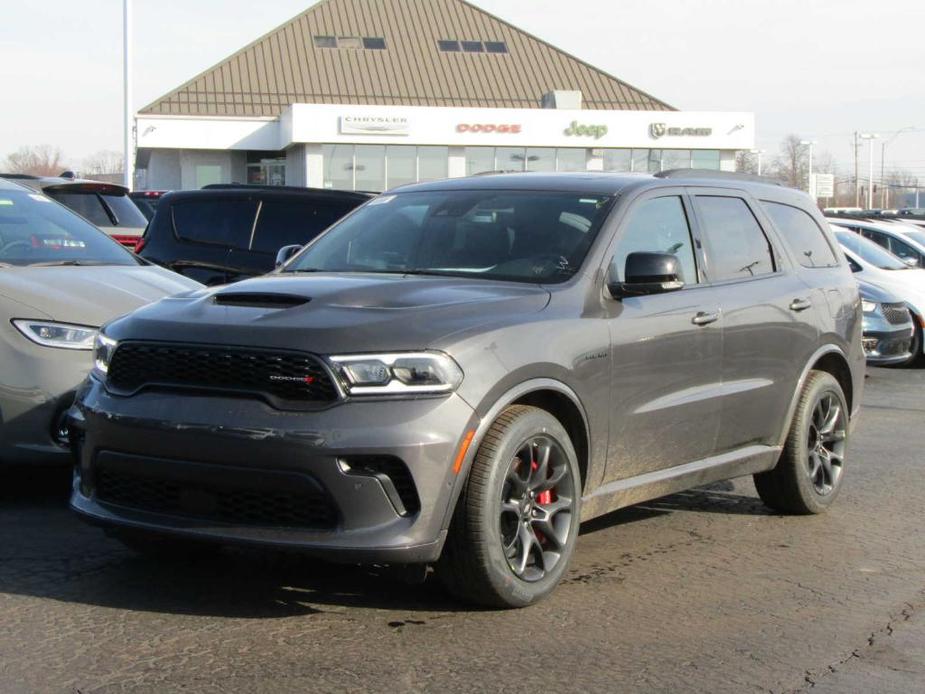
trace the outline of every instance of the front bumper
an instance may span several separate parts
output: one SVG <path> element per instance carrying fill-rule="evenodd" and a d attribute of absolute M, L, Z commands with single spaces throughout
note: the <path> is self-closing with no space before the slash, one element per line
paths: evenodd
<path fill-rule="evenodd" d="M 439 556 L 460 479 L 451 468 L 465 434 L 479 423 L 472 409 L 456 395 L 408 400 L 348 401 L 316 412 L 283 412 L 256 400 L 188 394 L 143 392 L 129 398 L 111 395 L 92 377 L 80 391 L 71 415 L 72 439 L 78 457 L 70 506 L 87 520 L 105 526 L 133 528 L 224 543 L 240 543 L 290 548 L 343 561 L 409 563 L 434 561 Z M 402 461 L 420 501 L 419 509 L 410 512 L 398 503 L 389 478 L 365 473 L 359 461 L 385 458 Z M 306 504 L 318 502 L 330 510 L 307 520 Z M 286 509 L 280 521 L 276 511 Z"/>
<path fill-rule="evenodd" d="M 866 360 L 868 364 L 878 366 L 902 363 L 908 360 L 911 356 L 913 329 L 909 327 L 898 330 L 865 330 L 863 334 L 863 342 Z"/>

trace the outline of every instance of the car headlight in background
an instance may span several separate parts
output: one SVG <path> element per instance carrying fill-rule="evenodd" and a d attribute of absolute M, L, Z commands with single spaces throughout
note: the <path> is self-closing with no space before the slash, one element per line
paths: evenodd
<path fill-rule="evenodd" d="M 15 319 L 11 322 L 24 336 L 33 342 L 43 346 L 57 348 L 77 350 L 88 350 L 92 349 L 98 329 L 94 327 L 49 321 L 21 319 Z"/>
<path fill-rule="evenodd" d="M 406 353 L 371 354 L 335 356 L 329 358 L 348 393 L 352 395 L 368 395 L 414 393 L 442 393 L 454 390 L 463 381 L 463 372 L 451 357 L 440 352 L 410 352 Z"/>
<path fill-rule="evenodd" d="M 94 351 L 93 360 L 93 372 L 102 379 L 105 379 L 113 353 L 117 345 L 117 341 L 99 332 L 95 339 L 93 347 Z"/>
<path fill-rule="evenodd" d="M 862 299 L 861 306 L 862 304 L 862 313 L 873 313 L 877 312 L 878 304 L 874 302 Z"/>

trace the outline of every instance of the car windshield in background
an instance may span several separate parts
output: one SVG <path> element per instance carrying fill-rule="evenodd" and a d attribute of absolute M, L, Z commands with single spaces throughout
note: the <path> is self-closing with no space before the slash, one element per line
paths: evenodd
<path fill-rule="evenodd" d="M 601 195 L 523 191 L 466 190 L 399 193 L 377 198 L 337 224 L 286 267 L 284 271 L 365 272 L 464 276 L 537 283 L 561 282 L 573 275 L 581 265 L 609 209 L 611 198 Z"/>
<path fill-rule="evenodd" d="M 916 242 L 921 246 L 925 247 L 925 231 L 915 230 L 904 230 L 900 233 L 904 236 Z"/>
<path fill-rule="evenodd" d="M 907 270 L 911 268 L 898 258 L 871 241 L 855 233 L 847 231 L 836 231 L 835 235 L 838 242 L 844 247 L 853 252 L 867 262 L 881 269 L 888 270 Z"/>
<path fill-rule="evenodd" d="M 65 188 L 46 191 L 49 196 L 73 210 L 95 225 L 101 227 L 118 227 L 141 228 L 146 226 L 147 220 L 128 196 L 90 191 L 69 190 Z"/>
<path fill-rule="evenodd" d="M 41 194 L 7 190 L 1 190 L 0 195 L 0 262 L 9 265 L 137 265 L 138 261 L 101 231 Z"/>

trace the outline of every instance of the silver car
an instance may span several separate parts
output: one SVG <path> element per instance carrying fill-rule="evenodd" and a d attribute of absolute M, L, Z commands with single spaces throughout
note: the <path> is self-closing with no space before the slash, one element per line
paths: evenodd
<path fill-rule="evenodd" d="M 0 465 L 69 462 L 62 416 L 71 404 L 75 390 L 91 368 L 91 349 L 99 326 L 111 319 L 166 296 L 201 287 L 197 282 L 140 260 L 86 221 L 43 194 L 0 179 L 0 373 Z"/>

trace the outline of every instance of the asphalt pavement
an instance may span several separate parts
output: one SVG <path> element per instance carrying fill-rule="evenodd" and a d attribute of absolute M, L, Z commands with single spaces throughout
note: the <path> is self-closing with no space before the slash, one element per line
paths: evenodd
<path fill-rule="evenodd" d="M 472 610 L 447 598 L 433 581 L 410 586 L 374 569 L 326 565 L 300 557 L 236 551 L 185 563 L 156 562 L 133 554 L 66 511 L 67 477 L 62 473 L 34 471 L 0 476 L 0 692 L 372 692 L 387 691 L 826 692 L 923 692 L 925 682 L 925 371 L 871 369 L 862 412 L 851 445 L 845 486 L 835 508 L 819 517 L 781 517 L 763 507 L 749 478 L 714 485 L 618 512 L 585 524 L 568 577 L 548 601 L 521 611 Z"/>

